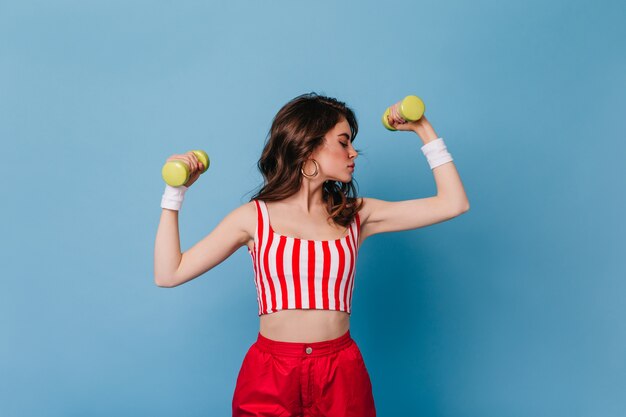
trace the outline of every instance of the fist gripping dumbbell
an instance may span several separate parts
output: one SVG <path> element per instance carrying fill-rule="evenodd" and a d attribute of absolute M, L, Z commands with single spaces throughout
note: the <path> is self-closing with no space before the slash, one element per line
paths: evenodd
<path fill-rule="evenodd" d="M 408 95 L 400 102 L 396 103 L 398 111 L 403 119 L 407 121 L 412 122 L 420 119 L 424 113 L 425 109 L 425 106 L 422 100 L 418 97 L 414 95 Z M 388 118 L 391 112 L 391 106 L 386 109 L 382 117 L 382 123 L 388 130 L 395 131 L 397 130 L 390 125 Z"/>
<path fill-rule="evenodd" d="M 165 163 L 162 169 L 162 177 L 166 183 L 173 187 L 177 187 L 185 184 L 188 180 L 190 176 L 190 167 L 184 162 L 180 160 L 173 160 Z M 204 168 L 201 174 L 203 174 L 208 168 L 210 163 L 208 155 L 204 150 L 194 150 L 190 152 L 193 152 L 202 164 Z"/>

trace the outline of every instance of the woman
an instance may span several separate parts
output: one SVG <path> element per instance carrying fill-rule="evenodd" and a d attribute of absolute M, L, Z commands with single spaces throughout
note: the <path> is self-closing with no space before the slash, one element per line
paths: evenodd
<path fill-rule="evenodd" d="M 184 187 L 167 187 L 161 202 L 163 208 L 155 244 L 155 283 L 164 288 L 177 286 L 203 274 L 223 261 L 245 244 L 252 259 L 259 306 L 260 328 L 256 341 L 247 352 L 238 376 L 232 403 L 233 416 L 376 416 L 370 379 L 360 351 L 348 331 L 358 249 L 366 238 L 374 234 L 413 229 L 448 220 L 469 210 L 469 203 L 451 157 L 425 116 L 415 122 L 407 122 L 400 117 L 395 105 L 388 120 L 397 130 L 415 131 L 424 143 L 422 149 L 433 171 L 437 187 L 437 195 L 433 197 L 394 202 L 368 198 L 357 198 L 352 179 L 357 153 L 352 144 L 358 131 L 357 121 L 352 110 L 335 99 L 311 93 L 298 96 L 285 105 L 274 118 L 267 141 L 258 165 L 264 177 L 264 186 L 250 201 L 229 213 L 211 233 L 182 255 L 180 251 L 177 216 L 186 190 L 195 182 L 203 168 L 193 153 L 171 156 L 168 160 L 181 159 L 191 167 L 193 173 Z"/>

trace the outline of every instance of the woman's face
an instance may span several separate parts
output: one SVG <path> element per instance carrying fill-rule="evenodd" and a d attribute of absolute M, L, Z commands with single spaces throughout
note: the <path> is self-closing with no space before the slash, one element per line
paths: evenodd
<path fill-rule="evenodd" d="M 320 174 L 323 181 L 332 180 L 346 183 L 351 181 L 354 170 L 354 161 L 358 154 L 352 145 L 351 138 L 351 131 L 350 126 L 346 119 L 342 118 L 325 136 L 325 142 L 310 156 L 318 162 Z M 308 174 L 314 173 L 315 168 L 313 163 L 309 162 L 305 165 L 305 172 Z"/>

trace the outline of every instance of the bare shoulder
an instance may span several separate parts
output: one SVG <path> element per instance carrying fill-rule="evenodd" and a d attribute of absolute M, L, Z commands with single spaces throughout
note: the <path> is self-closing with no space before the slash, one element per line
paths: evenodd
<path fill-rule="evenodd" d="M 360 197 L 357 199 L 363 202 L 363 203 L 358 213 L 361 226 L 362 228 L 367 222 L 370 217 L 372 212 L 373 206 L 375 206 L 375 199 L 370 198 L 366 197 Z"/>
<path fill-rule="evenodd" d="M 257 212 L 256 205 L 254 201 L 245 203 L 231 211 L 229 215 L 235 223 L 239 225 L 242 232 L 245 232 L 247 242 L 254 239 L 254 237 L 257 219 Z"/>

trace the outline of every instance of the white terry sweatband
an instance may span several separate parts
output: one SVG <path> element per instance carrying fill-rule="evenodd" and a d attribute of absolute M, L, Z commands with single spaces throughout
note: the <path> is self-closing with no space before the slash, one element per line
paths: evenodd
<path fill-rule="evenodd" d="M 184 195 L 188 188 L 183 185 L 177 187 L 173 187 L 168 184 L 166 184 L 165 190 L 162 196 L 161 204 L 161 208 L 179 211 L 182 205 Z"/>
<path fill-rule="evenodd" d="M 421 149 L 427 159 L 430 166 L 431 170 L 438 166 L 454 160 L 447 150 L 447 148 L 442 138 L 438 138 L 422 146 Z"/>

